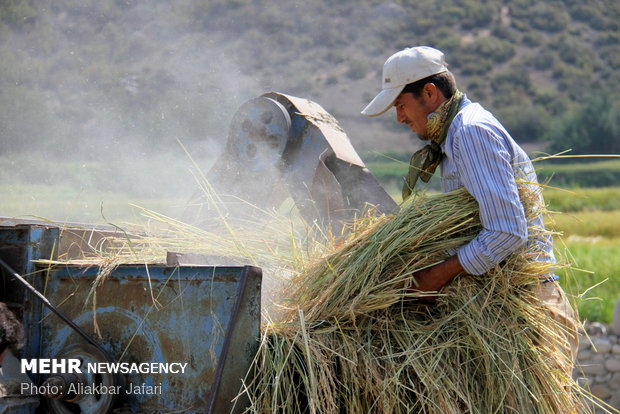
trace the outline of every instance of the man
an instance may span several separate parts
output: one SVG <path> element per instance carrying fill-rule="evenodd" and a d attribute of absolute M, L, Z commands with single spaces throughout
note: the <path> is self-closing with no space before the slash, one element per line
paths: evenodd
<path fill-rule="evenodd" d="M 529 158 L 496 118 L 477 103 L 473 103 L 457 89 L 454 77 L 448 69 L 442 51 L 423 46 L 404 49 L 388 58 L 383 67 L 382 90 L 361 113 L 367 116 L 379 116 L 395 106 L 397 121 L 406 125 L 429 145 L 414 154 L 403 190 L 404 200 L 410 195 L 418 179 L 428 181 L 438 165 L 441 165 L 441 183 L 444 193 L 463 186 L 477 201 L 480 208 L 480 219 L 483 229 L 474 240 L 458 249 L 448 260 L 413 274 L 419 291 L 438 291 L 455 277 L 463 273 L 482 275 L 513 252 L 524 246 L 528 240 L 528 225 L 534 228 L 543 226 L 540 215 L 528 224 L 518 191 L 517 179 L 521 178 L 528 182 L 536 182 L 536 176 Z M 575 357 L 578 341 L 573 312 L 562 290 L 555 281 L 557 276 L 541 281 L 539 296 L 547 305 L 556 319 L 562 322 L 568 329 L 567 342 L 571 359 Z M 554 261 L 551 238 L 547 237 L 536 241 L 539 260 Z"/>

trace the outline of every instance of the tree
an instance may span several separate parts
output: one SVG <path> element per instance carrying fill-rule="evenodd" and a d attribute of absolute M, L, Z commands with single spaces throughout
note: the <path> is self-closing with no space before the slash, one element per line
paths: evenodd
<path fill-rule="evenodd" d="M 597 90 L 585 97 L 581 105 L 570 111 L 553 123 L 546 137 L 551 143 L 550 148 L 551 152 L 560 152 L 572 148 L 572 154 L 620 154 L 620 102 L 614 99 L 614 95 L 601 90 Z"/>

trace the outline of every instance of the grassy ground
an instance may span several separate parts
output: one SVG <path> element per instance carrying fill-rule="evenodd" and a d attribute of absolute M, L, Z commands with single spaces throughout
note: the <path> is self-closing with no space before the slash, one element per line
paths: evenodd
<path fill-rule="evenodd" d="M 40 218 L 60 222 L 76 222 L 96 224 L 129 222 L 135 223 L 141 221 L 139 210 L 130 204 L 135 204 L 165 214 L 175 216 L 181 213 L 186 200 L 168 199 L 163 199 L 156 197 L 135 196 L 123 192 L 101 191 L 90 189 L 76 189 L 70 186 L 20 185 L 0 185 L 0 192 L 2 199 L 0 206 L 0 216 L 20 218 Z"/>
<path fill-rule="evenodd" d="M 560 272 L 561 283 L 567 292 L 575 297 L 581 317 L 585 320 L 609 323 L 613 322 L 613 310 L 620 293 L 620 238 L 585 238 L 577 236 L 570 236 L 562 241 L 556 241 L 556 247 L 558 252 L 572 263 L 572 267 Z"/>
<path fill-rule="evenodd" d="M 565 212 L 597 211 L 605 211 L 620 210 L 620 187 L 605 187 L 601 188 L 578 188 L 569 190 L 553 189 L 546 189 L 544 193 L 545 200 L 548 205 L 550 210 Z"/>
<path fill-rule="evenodd" d="M 56 221 L 84 222 L 98 224 L 113 221 L 135 221 L 138 217 L 137 209 L 130 207 L 132 203 L 167 214 L 178 216 L 197 186 L 190 170 L 191 162 L 185 155 L 177 155 L 179 151 L 145 157 L 138 154 L 121 154 L 116 158 L 108 160 L 74 161 L 51 159 L 36 153 L 11 157 L 0 157 L 0 216 L 18 217 L 37 216 Z M 199 165 L 209 166 L 208 160 L 201 160 Z"/>
<path fill-rule="evenodd" d="M 569 191 L 557 190 L 546 190 L 544 196 L 550 210 L 559 212 L 548 217 L 547 226 L 562 233 L 562 237 L 557 238 L 555 244 L 558 255 L 571 263 L 571 268 L 560 272 L 561 282 L 567 292 L 575 297 L 582 319 L 612 323 L 614 306 L 620 294 L 620 219 L 620 187 L 577 189 Z"/>

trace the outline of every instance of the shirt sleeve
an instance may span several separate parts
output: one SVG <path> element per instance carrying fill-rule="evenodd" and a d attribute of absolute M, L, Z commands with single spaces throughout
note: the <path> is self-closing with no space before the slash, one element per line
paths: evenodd
<path fill-rule="evenodd" d="M 464 269 L 470 274 L 481 275 L 500 262 L 508 255 L 522 246 L 527 242 L 527 222 L 522 204 L 520 200 L 512 164 L 512 155 L 504 143 L 503 131 L 488 125 L 463 125 L 454 133 L 453 156 L 463 185 L 476 200 L 479 206 L 482 231 L 469 243 L 461 247 L 457 252 L 458 258 Z"/>

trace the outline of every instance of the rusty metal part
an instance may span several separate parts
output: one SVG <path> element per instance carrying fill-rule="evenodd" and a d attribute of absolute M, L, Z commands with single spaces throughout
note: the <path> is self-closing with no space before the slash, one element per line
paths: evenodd
<path fill-rule="evenodd" d="M 128 404 L 124 403 L 122 407 L 114 409 L 111 414 L 148 414 L 141 411 L 136 411 L 130 408 Z"/>
<path fill-rule="evenodd" d="M 105 251 L 109 244 L 109 239 L 118 236 L 122 234 L 120 228 L 107 225 L 97 225 L 74 222 L 56 222 L 32 219 L 24 219 L 9 217 L 0 217 L 0 228 L 27 228 L 30 226 L 36 226 L 44 228 L 60 229 L 59 245 L 54 247 L 56 252 L 61 252 L 59 256 L 64 260 L 76 259 L 88 257 L 98 257 L 101 251 Z M 53 257 L 47 257 L 49 260 Z"/>
<path fill-rule="evenodd" d="M 242 265 L 247 262 L 247 258 L 226 256 L 191 253 L 167 252 L 166 259 L 166 265 L 170 266 L 237 266 Z"/>

